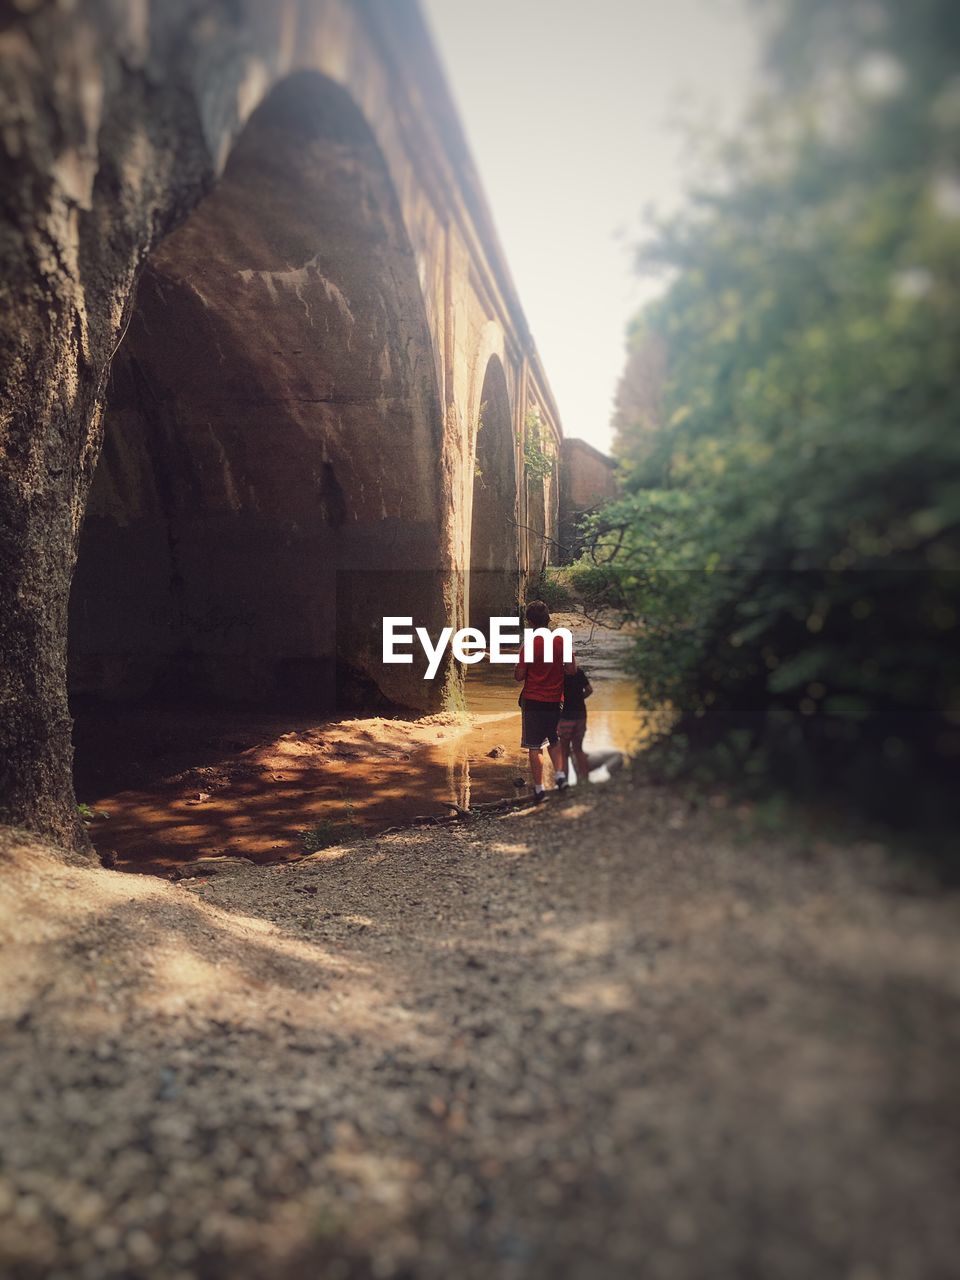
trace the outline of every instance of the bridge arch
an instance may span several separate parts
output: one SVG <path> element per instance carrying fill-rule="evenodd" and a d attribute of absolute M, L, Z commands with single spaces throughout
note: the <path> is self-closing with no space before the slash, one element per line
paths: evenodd
<path fill-rule="evenodd" d="M 412 614 L 434 634 L 447 619 L 440 551 L 447 514 L 441 490 L 443 424 L 434 353 L 415 261 L 388 169 L 367 122 L 344 88 L 309 70 L 283 79 L 250 116 L 215 187 L 152 253 L 140 281 L 128 331 L 113 362 L 105 412 L 104 448 L 92 484 L 71 593 L 69 663 L 73 697 L 133 699 L 155 696 L 327 708 L 347 696 L 368 705 L 380 698 L 432 710 L 443 702 L 444 682 L 424 682 L 415 668 L 380 665 L 380 618 L 387 613 Z"/>
<path fill-rule="evenodd" d="M 512 407 L 504 368 L 498 355 L 488 357 L 481 389 L 476 429 L 471 512 L 468 599 L 469 624 L 487 630 L 490 616 L 511 614 L 516 610 L 520 568 L 517 511 L 517 482 L 515 436 Z"/>
<path fill-rule="evenodd" d="M 82 849 L 86 843 L 71 782 L 71 723 L 67 700 L 68 601 L 79 541 L 82 556 L 70 622 L 73 689 L 127 696 L 152 688 L 188 686 L 210 697 L 316 693 L 333 655 L 314 640 L 330 634 L 330 613 L 291 606 L 283 633 L 270 635 L 265 615 L 255 627 L 241 589 L 255 576 L 263 599 L 305 587 L 316 563 L 300 536 L 320 507 L 343 564 L 369 564 L 376 497 L 389 520 L 391 491 L 421 531 L 413 553 L 401 535 L 392 546 L 405 565 L 438 564 L 449 579 L 408 608 L 427 626 L 461 619 L 463 595 L 455 575 L 468 568 L 476 378 L 463 359 L 479 337 L 503 357 L 511 396 L 537 394 L 558 434 L 559 420 L 426 26 L 416 5 L 278 0 L 268 5 L 157 6 L 144 24 L 137 6 L 24 6 L 9 22 L 7 79 L 21 107 L 7 132 L 10 190 L 0 263 L 8 304 L 0 309 L 0 343 L 9 357 L 0 410 L 7 446 L 0 459 L 0 817 Z M 344 120 L 341 157 L 378 153 L 379 175 L 359 221 L 369 229 L 383 218 L 393 231 L 368 241 L 380 266 L 392 242 L 402 265 L 391 293 L 408 346 L 382 373 L 408 390 L 366 400 L 396 422 L 390 403 L 426 406 L 440 436 L 439 459 L 412 472 L 400 457 L 391 489 L 370 485 L 333 445 L 331 398 L 318 389 L 279 302 L 254 340 L 223 320 L 230 308 L 208 279 L 219 262 L 245 247 L 237 228 L 210 242 L 192 291 L 159 270 L 185 217 L 225 187 L 215 185 L 254 135 L 244 131 L 311 74 L 349 94 L 365 132 Z M 284 417 L 303 438 L 314 429 L 304 419 L 312 403 L 331 447 L 310 456 L 333 468 L 312 481 L 316 507 L 308 510 L 304 475 L 278 487 L 269 433 L 223 436 L 231 368 L 275 422 Z M 273 289 L 311 325 L 335 321 L 336 296 L 301 276 L 310 256 L 288 256 L 278 240 L 274 262 L 253 258 L 234 271 L 249 296 Z M 399 668 L 379 673 L 370 630 L 359 625 L 348 647 L 351 664 L 394 702 L 425 707 L 446 700 L 443 689 Z M 307 567 L 290 587 L 250 568 L 265 557 L 281 491 L 290 515 L 290 536 Z M 249 563 L 213 574 L 190 531 L 202 513 L 224 546 L 246 517 Z M 177 325 L 155 324 L 168 304 L 180 314 L 183 346 L 193 360 L 191 396 L 168 395 Z M 152 613 L 134 600 L 138 578 L 162 579 L 166 604 Z M 348 614 L 362 623 L 374 602 L 357 571 Z M 110 574 L 128 595 L 112 627 L 102 606 Z M 389 271 L 347 301 L 355 317 L 374 304 Z M 353 496 L 371 497 L 366 542 L 348 514 Z M 260 632 L 251 663 L 240 661 L 236 639 L 246 626 Z M 302 393 L 288 395 L 281 413 L 272 392 L 282 367 Z M 259 194 L 289 213 L 283 185 L 266 176 Z M 215 392 L 199 388 L 202 340 L 216 337 L 203 370 Z M 286 238 L 299 248 L 307 226 L 291 220 Z M 412 412 L 415 458 L 426 416 Z M 145 431 L 161 467 L 144 465 Z M 404 231 L 419 269 L 407 272 Z M 353 424 L 363 399 L 338 420 Z M 378 615 L 393 604 L 378 590 Z M 432 558 L 420 561 L 430 529 Z M 197 238 L 200 221 L 181 230 Z"/>

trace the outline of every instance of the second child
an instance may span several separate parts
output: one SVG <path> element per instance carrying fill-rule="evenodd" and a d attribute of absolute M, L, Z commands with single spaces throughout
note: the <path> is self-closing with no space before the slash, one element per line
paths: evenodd
<path fill-rule="evenodd" d="M 576 766 L 578 781 L 587 782 L 590 767 L 588 757 L 583 748 L 583 743 L 587 725 L 586 699 L 594 692 L 585 670 L 578 668 L 572 673 L 564 676 L 563 705 L 558 726 L 558 736 L 563 755 L 562 767 L 565 783 L 568 775 L 571 753 Z"/>

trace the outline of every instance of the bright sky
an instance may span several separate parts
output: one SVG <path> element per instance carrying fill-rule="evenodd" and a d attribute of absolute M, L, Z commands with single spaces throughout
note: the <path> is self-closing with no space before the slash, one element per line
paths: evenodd
<path fill-rule="evenodd" d="M 678 120 L 733 125 L 756 85 L 757 40 L 739 0 L 421 0 L 450 82 L 518 292 L 558 404 L 565 432 L 608 449 L 612 400 L 625 360 L 624 328 L 633 312 L 658 286 L 633 274 L 631 248 L 641 237 L 644 208 L 675 208 L 682 196 L 691 156 Z"/>

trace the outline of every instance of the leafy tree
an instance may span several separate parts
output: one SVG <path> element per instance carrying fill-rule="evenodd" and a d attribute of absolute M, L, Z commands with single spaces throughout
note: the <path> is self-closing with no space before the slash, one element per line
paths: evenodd
<path fill-rule="evenodd" d="M 645 462 L 663 425 L 662 418 L 664 383 L 666 368 L 666 349 L 658 334 L 649 332 L 640 316 L 630 328 L 627 363 L 617 390 L 613 422 L 615 433 L 614 452 L 624 461 L 635 464 Z"/>
<path fill-rule="evenodd" d="M 671 742 L 691 760 L 766 783 L 773 778 L 801 790 L 833 785 L 871 811 L 899 821 L 940 821 L 960 758 L 960 535 L 960 144 L 960 7 L 951 0 L 880 0 L 859 4 L 822 0 L 783 0 L 769 7 L 768 57 L 775 90 L 721 156 L 717 179 L 693 195 L 682 214 L 660 223 L 640 253 L 640 267 L 668 272 L 667 290 L 635 323 L 645 349 L 665 351 L 657 412 L 619 416 L 619 450 L 628 472 L 626 495 L 591 522 L 592 553 L 576 579 L 640 624 L 635 664 L 645 701 L 673 704 L 677 718 Z"/>
<path fill-rule="evenodd" d="M 538 408 L 534 407 L 527 411 L 524 422 L 525 429 L 522 435 L 524 470 L 528 478 L 541 481 L 551 476 L 554 464 L 552 449 L 546 444 L 546 433 Z"/>

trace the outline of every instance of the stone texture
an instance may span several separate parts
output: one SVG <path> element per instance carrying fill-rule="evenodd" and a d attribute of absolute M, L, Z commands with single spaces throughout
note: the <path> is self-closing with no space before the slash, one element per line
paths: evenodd
<path fill-rule="evenodd" d="M 519 520 L 515 442 L 507 387 L 502 365 L 495 355 L 490 360 L 481 392 L 481 412 L 478 419 L 470 542 L 469 622 L 488 636 L 490 616 L 507 616 L 516 610 L 519 586 Z"/>
<path fill-rule="evenodd" d="M 442 413 L 416 267 L 389 179 L 374 140 L 343 89 L 305 72 L 284 81 L 249 122 L 217 187 L 157 250 L 141 282 L 133 322 L 110 377 L 104 456 L 96 474 L 82 535 L 71 619 L 73 689 L 122 698 L 164 689 L 221 699 L 333 707 L 338 666 L 369 676 L 395 701 L 434 711 L 442 702 L 443 686 L 408 668 L 379 666 L 379 635 L 367 636 L 364 617 L 338 616 L 337 574 L 375 571 L 385 613 L 411 611 L 435 634 L 445 621 L 441 551 L 447 503 L 441 482 Z"/>
<path fill-rule="evenodd" d="M 70 782 L 70 722 L 66 697 L 67 603 L 77 544 L 107 424 L 107 468 L 97 480 L 84 549 L 98 546 L 78 583 L 74 664 L 79 687 L 133 695 L 165 675 L 218 697 L 304 693 L 337 669 L 328 582 L 335 569 L 397 564 L 434 578 L 422 621 L 463 614 L 462 572 L 469 567 L 477 418 L 491 356 L 501 361 L 518 451 L 527 407 L 536 401 L 556 442 L 558 420 L 419 11 L 409 0 L 142 3 L 92 0 L 83 6 L 21 6 L 0 28 L 0 158 L 4 196 L 0 243 L 0 344 L 5 374 L 0 407 L 0 817 L 82 848 Z M 344 625 L 357 666 L 388 697 L 405 700 L 361 650 L 386 602 L 382 590 L 351 582 Z M 282 110 L 306 85 L 310 76 L 326 107 L 295 126 Z M 530 564 L 529 546 L 520 545 L 518 573 Z M 337 94 L 348 97 L 354 113 L 337 111 Z"/>

